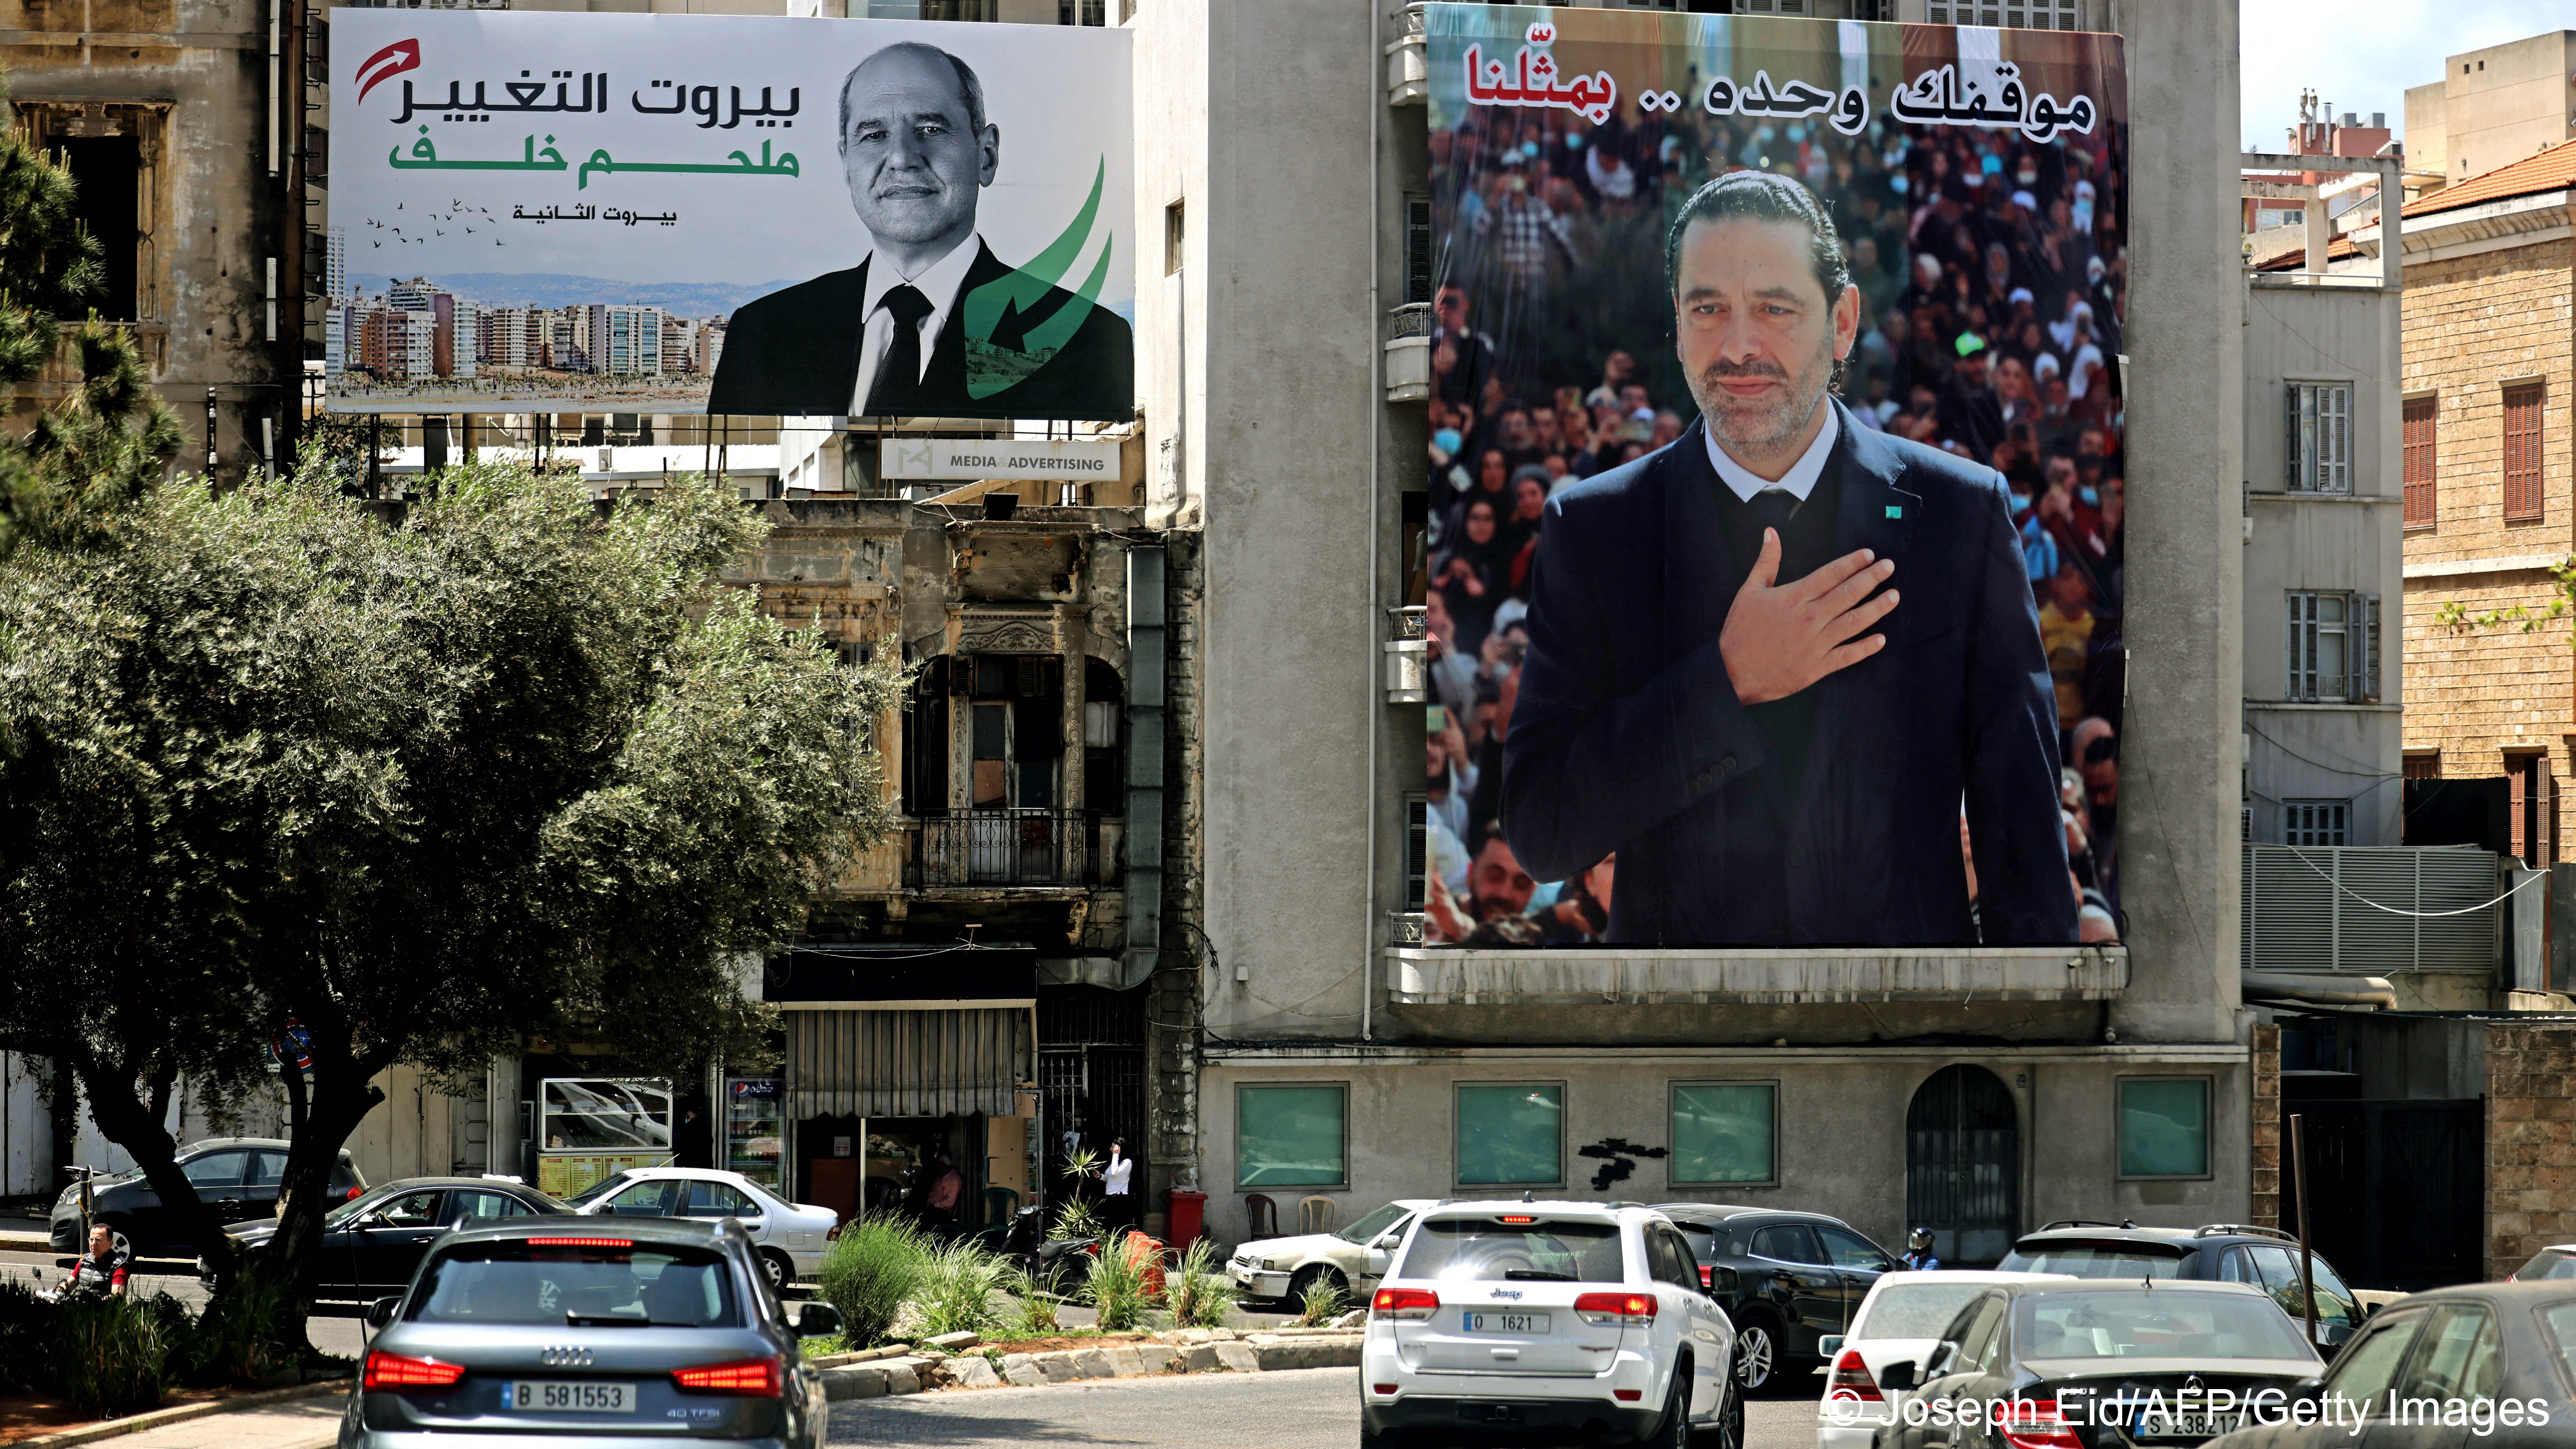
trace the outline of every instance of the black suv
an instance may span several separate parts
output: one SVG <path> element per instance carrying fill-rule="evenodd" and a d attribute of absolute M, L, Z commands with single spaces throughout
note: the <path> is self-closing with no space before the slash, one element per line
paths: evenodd
<path fill-rule="evenodd" d="M 176 1162 L 201 1199 L 226 1224 L 274 1217 L 289 1143 L 278 1139 L 220 1138 L 187 1145 L 176 1154 Z M 137 1257 L 194 1256 L 199 1247 L 179 1236 L 183 1229 L 139 1172 L 94 1177 L 91 1184 L 93 1223 L 109 1226 L 118 1248 Z M 86 1252 L 78 1182 L 59 1196 L 50 1213 L 49 1244 L 57 1254 Z M 358 1197 L 367 1186 L 346 1149 L 340 1152 L 329 1181 L 330 1196 L 342 1200 Z"/>
<path fill-rule="evenodd" d="M 2096 1279 L 2171 1279 L 2228 1281 L 2249 1284 L 2270 1294 L 2294 1322 L 2304 1322 L 2306 1312 L 2296 1239 L 2277 1230 L 2252 1225 L 2216 1224 L 2196 1228 L 2141 1227 L 2129 1222 L 2061 1220 L 2020 1238 L 1996 1266 L 2002 1270 L 2056 1273 Z M 2324 1257 L 2313 1255 L 2317 1344 L 2329 1352 L 2351 1337 L 2366 1315 L 2354 1295 Z"/>
<path fill-rule="evenodd" d="M 1810 1371 L 1825 1361 L 1820 1339 L 1844 1333 L 1853 1314 L 1881 1274 L 1900 1268 L 1900 1260 L 1839 1219 L 1818 1213 L 1690 1203 L 1657 1204 L 1690 1242 L 1703 1284 L 1724 1309 L 1737 1329 L 1736 1376 L 1746 1393 L 1794 1392 L 1804 1387 Z"/>

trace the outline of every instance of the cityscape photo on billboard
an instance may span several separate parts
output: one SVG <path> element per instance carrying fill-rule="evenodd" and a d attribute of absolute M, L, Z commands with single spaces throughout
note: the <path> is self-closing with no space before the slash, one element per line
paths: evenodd
<path fill-rule="evenodd" d="M 1937 946 L 2099 943 L 2119 938 L 2124 474 L 2121 338 L 2126 284 L 2127 114 L 2119 38 L 2068 32 L 1441 4 L 1427 7 L 1433 232 L 1429 511 L 1412 581 L 1430 634 L 1423 937 L 1432 946 Z"/>
<path fill-rule="evenodd" d="M 533 410 L 1120 420 L 1132 417 L 1133 228 L 1129 34 L 1119 29 L 743 16 L 560 14 L 351 8 L 334 10 L 325 366 L 328 405 L 336 410 L 410 412 Z"/>

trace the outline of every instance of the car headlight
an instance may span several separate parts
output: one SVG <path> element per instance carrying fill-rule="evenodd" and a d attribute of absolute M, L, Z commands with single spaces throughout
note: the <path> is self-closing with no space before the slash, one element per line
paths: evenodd
<path fill-rule="evenodd" d="M 1270 1259 L 1263 1265 L 1266 1270 L 1274 1272 L 1290 1271 L 1296 1266 L 1295 1260 L 1287 1258 Z"/>

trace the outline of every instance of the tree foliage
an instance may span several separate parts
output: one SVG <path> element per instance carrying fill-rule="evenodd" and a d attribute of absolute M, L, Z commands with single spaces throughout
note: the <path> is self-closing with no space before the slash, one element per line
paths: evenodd
<path fill-rule="evenodd" d="M 890 824 L 871 728 L 902 687 L 895 649 L 853 668 L 811 632 L 778 624 L 715 574 L 759 545 L 765 526 L 724 487 L 680 479 L 650 504 L 595 505 L 577 479 L 493 462 L 454 470 L 396 526 L 343 495 L 327 467 L 217 495 L 190 481 L 148 485 L 113 532 L 85 550 L 25 549 L 0 564 L 0 724 L 25 746 L 0 781 L 1 1044 L 70 1061 L 106 1134 L 131 1150 L 165 1200 L 191 1202 L 149 1095 L 172 1077 L 239 1089 L 263 1079 L 268 1044 L 292 1022 L 310 1036 L 311 1079 L 285 1072 L 292 1132 L 281 1270 L 312 1250 L 333 1157 L 381 1096 L 369 1080 L 396 1063 L 464 1076 L 529 1035 L 610 1035 L 636 1067 L 688 1072 L 758 1024 L 731 965 L 793 931 L 811 893 Z"/>

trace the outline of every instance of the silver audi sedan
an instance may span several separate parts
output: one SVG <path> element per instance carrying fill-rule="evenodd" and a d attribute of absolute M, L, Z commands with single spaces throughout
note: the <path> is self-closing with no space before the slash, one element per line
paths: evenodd
<path fill-rule="evenodd" d="M 820 1373 L 804 1361 L 799 1340 L 842 1330 L 838 1313 L 826 1303 L 806 1302 L 793 1319 L 770 1287 L 749 1238 L 736 1222 L 596 1217 L 530 1219 L 453 1231 L 437 1241 L 403 1295 L 376 1301 L 367 1318 L 376 1331 L 339 1432 L 339 1449 L 508 1449 L 519 1440 L 649 1441 L 662 1449 L 701 1440 L 735 1449 L 821 1449 L 829 1415 Z"/>

